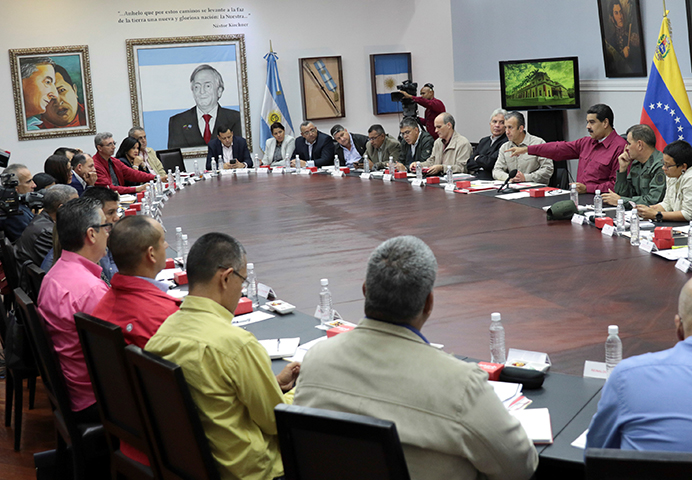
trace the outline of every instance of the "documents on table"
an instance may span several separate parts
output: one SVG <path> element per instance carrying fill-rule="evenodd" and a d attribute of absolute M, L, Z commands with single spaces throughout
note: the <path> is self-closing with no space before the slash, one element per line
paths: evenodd
<path fill-rule="evenodd" d="M 522 395 L 522 385 L 517 383 L 501 382 L 489 380 L 489 384 L 492 386 L 495 393 L 506 408 L 510 411 L 526 408 L 532 401 Z"/>
<path fill-rule="evenodd" d="M 580 436 L 571 443 L 571 446 L 582 449 L 586 449 L 586 438 L 589 430 L 587 428 Z"/>
<path fill-rule="evenodd" d="M 294 361 L 298 361 L 302 362 L 307 351 L 311 348 L 316 344 L 325 340 L 329 337 L 323 336 L 315 339 L 309 342 L 299 346 L 292 357 L 284 359 L 290 362 Z"/>
<path fill-rule="evenodd" d="M 232 325 L 237 326 L 243 326 L 255 323 L 269 319 L 274 317 L 274 315 L 258 310 L 251 313 L 235 316 L 232 321 Z"/>
<path fill-rule="evenodd" d="M 535 444 L 553 444 L 553 438 L 550 416 L 548 408 L 537 408 L 535 409 L 527 409 L 516 411 L 510 411 L 510 414 L 519 420 L 527 435 Z"/>
<path fill-rule="evenodd" d="M 294 356 L 300 342 L 300 337 L 292 337 L 290 338 L 282 338 L 276 339 L 260 340 L 259 343 L 266 349 L 268 354 L 271 359 L 276 359 Z"/>

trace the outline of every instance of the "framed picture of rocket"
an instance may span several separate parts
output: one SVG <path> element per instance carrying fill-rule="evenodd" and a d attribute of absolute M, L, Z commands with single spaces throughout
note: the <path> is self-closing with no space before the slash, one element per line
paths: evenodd
<path fill-rule="evenodd" d="M 333 56 L 329 57 L 299 58 L 299 67 L 301 78 L 301 88 L 303 111 L 304 120 L 315 120 L 345 117 L 345 107 L 343 85 L 342 65 L 340 56 Z"/>

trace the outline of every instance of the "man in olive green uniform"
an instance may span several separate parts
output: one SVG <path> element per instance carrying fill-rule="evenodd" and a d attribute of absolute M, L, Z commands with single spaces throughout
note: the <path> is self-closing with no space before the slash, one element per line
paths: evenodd
<path fill-rule="evenodd" d="M 370 161 L 374 163 L 374 168 L 380 170 L 388 167 L 389 156 L 393 157 L 394 162 L 398 162 L 401 154 L 401 147 L 398 141 L 385 133 L 384 128 L 378 124 L 374 124 L 368 130 L 368 142 L 366 146 L 366 153 Z"/>
<path fill-rule="evenodd" d="M 638 124 L 629 128 L 627 132 L 627 139 L 628 145 L 619 157 L 619 168 L 613 190 L 603 194 L 604 204 L 617 205 L 618 198 L 622 198 L 627 209 L 631 208 L 628 202 L 632 201 L 638 204 L 653 205 L 661 202 L 665 195 L 666 185 L 666 176 L 662 169 L 663 161 L 663 154 L 655 148 L 656 139 L 653 131 L 648 125 Z M 627 171 L 631 163 L 629 174 Z"/>

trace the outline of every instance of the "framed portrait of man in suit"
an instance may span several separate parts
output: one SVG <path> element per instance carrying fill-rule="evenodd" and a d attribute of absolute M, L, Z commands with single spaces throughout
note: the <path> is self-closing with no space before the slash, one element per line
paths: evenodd
<path fill-rule="evenodd" d="M 230 35 L 135 39 L 127 40 L 127 52 L 133 124 L 142 126 L 146 130 L 149 144 L 154 150 L 180 148 L 186 158 L 206 156 L 209 140 L 216 138 L 215 129 L 216 125 L 226 125 L 238 136 L 242 136 L 252 145 L 244 34 Z"/>
<path fill-rule="evenodd" d="M 74 136 L 91 135 L 96 134 L 88 46 L 79 44 L 79 46 L 52 47 L 9 50 L 18 134 L 19 140 L 26 140 Z"/>

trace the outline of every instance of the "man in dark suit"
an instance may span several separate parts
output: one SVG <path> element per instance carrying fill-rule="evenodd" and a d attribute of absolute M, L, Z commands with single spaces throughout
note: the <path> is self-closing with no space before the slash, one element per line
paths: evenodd
<path fill-rule="evenodd" d="M 416 118 L 406 117 L 400 123 L 400 132 L 402 138 L 400 142 L 401 148 L 401 153 L 399 159 L 399 164 L 396 170 L 401 170 L 402 165 L 407 171 L 412 163 L 426 161 L 431 155 L 434 142 L 433 137 L 423 129 L 422 131 Z"/>
<path fill-rule="evenodd" d="M 216 128 L 217 137 L 209 142 L 206 166 L 206 170 L 211 170 L 211 164 L 212 158 L 216 159 L 218 168 L 228 169 L 252 167 L 253 163 L 248 149 L 246 140 L 240 136 L 235 136 L 230 126 L 223 124 L 219 124 Z"/>
<path fill-rule="evenodd" d="M 362 168 L 363 164 L 362 157 L 365 153 L 368 140 L 367 136 L 362 134 L 350 133 L 341 125 L 338 124 L 333 126 L 330 132 L 332 136 L 338 145 L 335 146 L 335 154 L 339 157 L 340 165 L 355 168 L 354 167 Z"/>
<path fill-rule="evenodd" d="M 508 141 L 505 131 L 505 120 L 506 110 L 498 108 L 491 115 L 490 121 L 491 135 L 481 139 L 475 148 L 467 164 L 468 171 L 479 179 L 486 180 L 493 180 L 492 172 L 498 157 L 499 151 L 501 146 Z"/>
<path fill-rule="evenodd" d="M 307 160 L 314 160 L 315 166 L 319 167 L 329 165 L 333 165 L 334 151 L 334 143 L 329 135 L 319 132 L 312 122 L 306 121 L 301 124 L 300 129 L 301 137 L 296 138 L 294 154 L 298 156 L 301 161 L 301 166 L 305 166 Z M 295 166 L 294 159 L 291 166 Z"/>
<path fill-rule="evenodd" d="M 224 83 L 221 74 L 215 69 L 209 65 L 199 65 L 191 74 L 190 83 L 193 96 L 195 100 L 196 106 L 184 112 L 172 116 L 169 120 L 168 148 L 177 148 L 200 147 L 207 145 L 212 139 L 212 133 L 217 125 L 223 124 L 228 126 L 238 138 L 242 136 L 241 116 L 238 111 L 220 107 L 219 100 L 224 90 Z"/>

